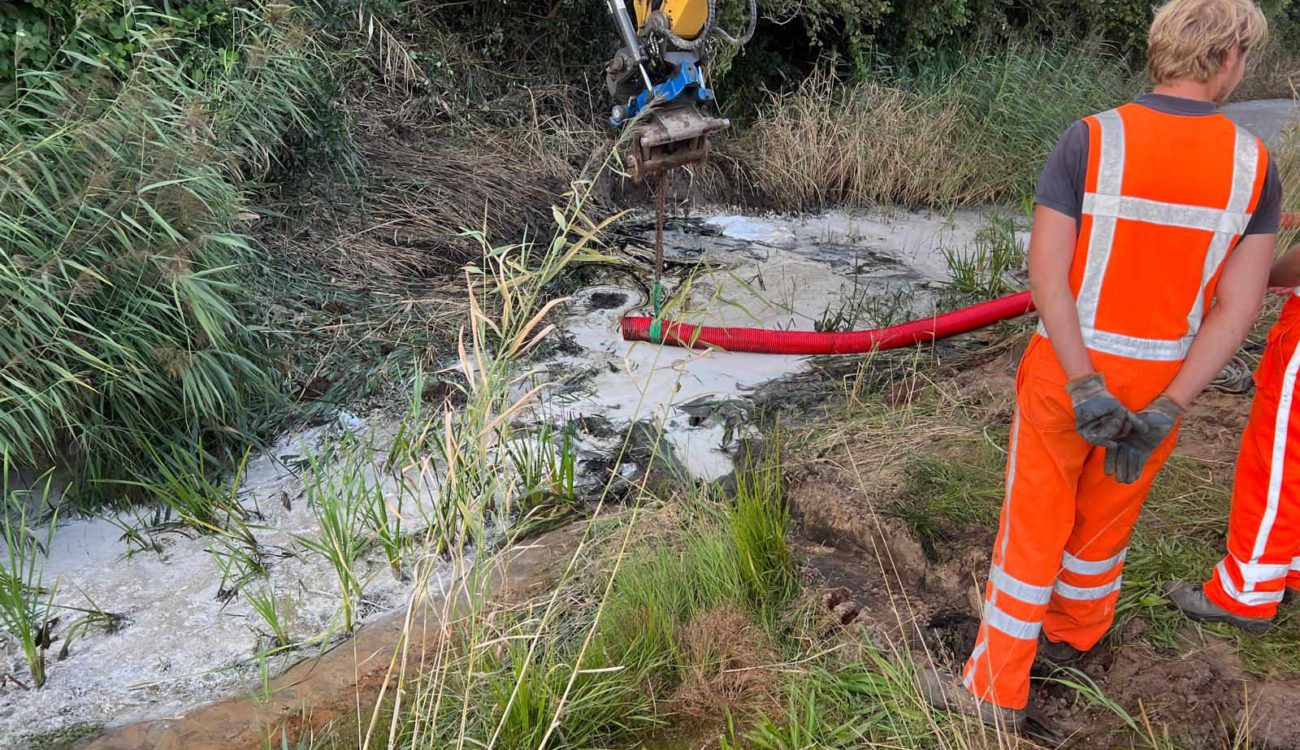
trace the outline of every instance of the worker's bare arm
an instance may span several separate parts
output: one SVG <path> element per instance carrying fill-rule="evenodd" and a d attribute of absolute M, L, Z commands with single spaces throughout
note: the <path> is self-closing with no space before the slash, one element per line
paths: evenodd
<path fill-rule="evenodd" d="M 1035 209 L 1029 252 L 1029 270 L 1031 290 L 1041 320 L 1067 378 L 1073 380 L 1086 376 L 1094 371 L 1081 331 L 1075 300 L 1070 288 L 1069 277 L 1077 234 L 1077 224 L 1075 218 L 1040 204 Z"/>
<path fill-rule="evenodd" d="M 1269 279 L 1269 287 L 1278 289 L 1289 290 L 1300 287 L 1300 243 L 1291 247 L 1289 251 L 1273 265 Z"/>
<path fill-rule="evenodd" d="M 1202 392 L 1236 353 L 1245 337 L 1256 320 L 1266 291 L 1275 235 L 1247 235 L 1225 263 L 1217 289 L 1217 302 L 1208 313 L 1192 345 L 1187 359 L 1166 391 L 1166 395 L 1185 408 Z"/>

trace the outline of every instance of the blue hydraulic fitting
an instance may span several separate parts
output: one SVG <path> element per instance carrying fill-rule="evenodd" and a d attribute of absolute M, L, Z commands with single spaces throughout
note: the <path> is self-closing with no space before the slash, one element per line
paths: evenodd
<path fill-rule="evenodd" d="M 634 118 L 653 101 L 662 102 L 674 101 L 690 88 L 694 87 L 699 101 L 714 100 L 714 91 L 706 87 L 702 73 L 695 62 L 688 61 L 681 64 L 676 74 L 650 91 L 643 91 L 626 105 L 615 107 L 610 120 L 612 125 L 619 126 Z"/>

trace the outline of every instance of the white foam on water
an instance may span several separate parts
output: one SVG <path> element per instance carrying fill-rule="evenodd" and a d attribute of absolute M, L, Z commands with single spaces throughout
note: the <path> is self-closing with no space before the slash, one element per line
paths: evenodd
<path fill-rule="evenodd" d="M 962 212 L 952 216 L 831 213 L 809 218 L 718 216 L 704 220 L 736 243 L 708 247 L 688 257 L 710 266 L 690 280 L 685 302 L 665 314 L 672 319 L 703 325 L 813 331 L 816 323 L 858 294 L 864 284 L 880 283 L 883 289 L 909 289 L 905 303 L 914 316 L 934 313 L 934 299 L 922 287 L 949 279 L 944 249 L 968 247 L 988 218 L 983 212 Z M 626 315 L 649 315 L 644 293 L 632 287 L 598 286 L 576 292 L 562 327 L 582 350 L 555 362 L 555 379 L 582 380 L 579 386 L 564 388 L 551 413 L 565 419 L 586 415 L 603 416 L 620 425 L 647 419 L 661 426 L 663 436 L 695 478 L 712 481 L 732 471 L 732 456 L 723 442 L 728 430 L 715 419 L 693 419 L 682 409 L 699 401 L 726 402 L 747 397 L 757 387 L 797 372 L 808 366 L 806 357 L 690 350 L 622 339 L 619 321 Z M 622 295 L 623 304 L 596 310 L 595 299 L 607 300 Z M 685 260 L 670 237 L 666 242 L 668 260 Z M 685 283 L 681 278 L 666 281 L 670 296 Z"/>
<path fill-rule="evenodd" d="M 709 224 L 721 228 L 725 236 L 778 247 L 792 247 L 796 240 L 794 231 L 787 225 L 778 221 L 771 221 L 749 216 L 737 215 L 714 216 L 705 221 Z"/>
<path fill-rule="evenodd" d="M 59 640 L 47 655 L 47 683 L 41 690 L 26 690 L 12 684 L 0 687 L 0 739 L 11 740 L 39 735 L 82 723 L 116 723 L 170 715 L 216 698 L 253 692 L 259 683 L 258 651 L 268 649 L 267 628 L 239 595 L 220 602 L 222 574 L 214 553 L 221 551 L 218 542 L 184 529 L 150 535 L 160 548 L 129 552 L 121 525 L 142 527 L 141 510 L 58 522 L 43 562 L 45 586 L 57 585 L 56 602 L 66 607 L 96 608 L 126 617 L 122 628 L 110 633 L 97 628 L 74 640 L 67 658 L 58 662 Z M 334 571 L 324 559 L 306 551 L 296 537 L 317 535 L 319 526 L 302 492 L 301 469 L 292 468 L 294 461 L 320 449 L 327 429 L 318 428 L 289 436 L 249 461 L 238 499 L 252 514 L 251 529 L 263 554 L 289 637 L 302 643 L 334 628 L 340 599 Z M 358 625 L 405 604 L 413 585 L 396 579 L 377 549 L 359 567 L 366 581 L 365 594 L 357 619 Z M 403 513 L 415 524 L 432 506 L 432 493 L 405 493 Z M 26 677 L 28 668 L 15 648 L 5 648 L 0 671 Z M 272 673 L 319 647 L 310 647 L 269 659 Z M 388 498 L 397 498 L 396 478 L 376 472 Z M 376 444 L 391 443 L 391 424 L 376 429 Z M 79 615 L 69 610 L 62 615 L 66 623 Z M 352 430 L 364 429 L 354 418 Z"/>

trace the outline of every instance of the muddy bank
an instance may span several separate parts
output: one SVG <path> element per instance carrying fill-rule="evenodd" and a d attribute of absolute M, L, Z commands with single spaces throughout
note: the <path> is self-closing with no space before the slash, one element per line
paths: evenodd
<path fill-rule="evenodd" d="M 959 673 L 977 638 L 982 587 L 988 568 L 987 553 L 978 549 L 992 545 L 993 534 L 987 529 L 971 530 L 971 540 L 983 539 L 942 562 L 929 561 L 909 528 L 897 519 L 882 516 L 839 483 L 812 479 L 792 489 L 791 496 L 802 530 L 801 554 L 823 591 L 823 602 L 841 624 L 862 631 L 871 642 L 887 651 L 904 646 L 918 662 Z M 1204 646 L 1185 655 L 1162 652 L 1141 641 L 1141 628 L 1115 634 L 1076 666 L 1107 697 L 1132 717 L 1148 716 L 1159 733 L 1167 726 L 1173 737 L 1204 742 L 1190 747 L 1232 747 L 1232 737 L 1249 735 L 1255 749 L 1290 750 L 1300 746 L 1300 723 L 1295 722 L 1295 696 L 1300 689 L 1300 678 L 1261 679 L 1250 675 L 1229 643 L 1201 638 L 1190 624 L 1186 635 Z M 1110 750 L 1130 727 L 1113 710 L 1085 699 L 1059 680 L 1074 680 L 1041 660 L 1032 672 L 1035 680 L 1029 707 L 1029 736 L 1042 746 Z"/>
<path fill-rule="evenodd" d="M 892 442 L 875 438 L 885 428 L 869 420 L 857 429 L 831 421 L 821 429 L 841 436 L 813 442 L 822 450 L 787 456 L 789 492 L 801 553 L 823 591 L 823 602 L 837 620 L 886 650 L 905 647 L 917 662 L 959 672 L 975 641 L 996 524 L 1001 458 L 1014 395 L 1015 348 L 977 367 L 915 383 L 899 383 L 884 392 L 903 414 Z M 1300 747 L 1300 724 L 1294 720 L 1300 675 L 1269 670 L 1267 676 L 1251 672 L 1234 637 L 1175 619 L 1177 647 L 1153 645 L 1151 611 L 1119 619 L 1116 629 L 1076 667 L 1118 711 L 1070 686 L 1080 679 L 1041 661 L 1035 667 L 1029 710 L 1032 737 L 1042 746 L 1101 750 L 1130 745 L 1126 733 L 1147 734 L 1141 723 L 1149 720 L 1157 735 L 1169 734 L 1182 747 L 1238 747 L 1247 736 L 1249 747 L 1280 750 Z M 1227 482 L 1239 435 L 1250 406 L 1250 395 L 1209 392 L 1194 405 L 1176 455 L 1198 461 L 1195 482 Z M 944 507 L 942 514 L 919 520 L 912 506 L 924 508 L 927 499 L 908 496 L 925 484 L 916 477 L 922 471 L 990 472 L 966 488 L 970 495 L 964 508 Z M 942 416 L 921 391 L 946 392 L 979 420 Z M 1149 503 L 1138 529 L 1164 529 L 1171 521 Z M 1215 518 L 1192 517 L 1182 523 L 1209 524 L 1220 535 L 1226 526 L 1226 503 Z M 1290 633 L 1276 633 L 1274 649 L 1290 643 Z M 1165 608 L 1158 599 L 1141 606 Z"/>

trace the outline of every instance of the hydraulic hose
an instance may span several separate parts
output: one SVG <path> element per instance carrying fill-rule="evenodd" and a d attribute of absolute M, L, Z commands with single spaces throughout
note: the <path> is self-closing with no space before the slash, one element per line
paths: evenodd
<path fill-rule="evenodd" d="M 734 37 L 724 30 L 719 28 L 716 33 L 725 41 L 734 46 L 742 46 L 748 43 L 752 38 L 755 32 L 758 18 L 757 0 L 749 0 L 749 17 L 746 29 L 739 38 Z"/>
<path fill-rule="evenodd" d="M 678 48 L 687 51 L 698 51 L 706 44 L 711 34 L 715 32 L 718 36 L 731 45 L 742 46 L 750 41 L 755 33 L 758 17 L 757 0 L 749 0 L 749 16 L 745 30 L 739 38 L 733 36 L 721 28 L 715 29 L 717 17 L 717 0 L 706 0 L 706 21 L 694 39 L 689 40 L 676 35 L 669 27 L 666 17 L 661 14 L 651 15 L 650 30 L 665 39 Z"/>
<path fill-rule="evenodd" d="M 649 27 L 651 32 L 665 39 L 679 49 L 692 52 L 697 51 L 705 45 L 716 22 L 716 0 L 706 0 L 706 19 L 701 29 L 694 39 L 685 39 L 673 33 L 666 17 L 662 13 L 657 11 L 650 16 Z"/>
<path fill-rule="evenodd" d="M 808 332 L 701 326 L 672 321 L 659 321 L 649 317 L 629 317 L 622 320 L 622 336 L 627 341 L 647 341 L 694 349 L 718 348 L 730 352 L 807 355 L 850 354 L 892 349 L 938 340 L 974 330 L 1028 313 L 1035 309 L 1030 292 L 1026 291 L 955 311 L 889 327 L 851 332 Z"/>

